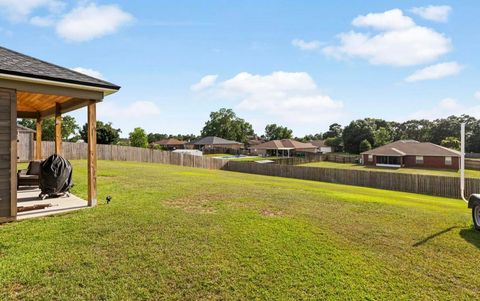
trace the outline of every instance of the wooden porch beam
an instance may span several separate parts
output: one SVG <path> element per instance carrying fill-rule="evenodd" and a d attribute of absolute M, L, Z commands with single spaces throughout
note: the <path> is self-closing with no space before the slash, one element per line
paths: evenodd
<path fill-rule="evenodd" d="M 39 117 L 37 117 L 36 122 L 36 145 L 35 160 L 41 160 L 42 158 L 42 119 Z"/>
<path fill-rule="evenodd" d="M 87 165 L 88 173 L 88 195 L 87 202 L 90 207 L 96 206 L 97 202 L 96 176 L 97 163 L 96 144 L 97 140 L 96 129 L 96 101 L 92 100 L 88 105 L 88 160 Z"/>
<path fill-rule="evenodd" d="M 55 114 L 55 154 L 60 155 L 61 155 L 62 151 L 62 127 L 61 108 L 60 104 L 57 103 L 55 109 L 56 107 Z"/>
<path fill-rule="evenodd" d="M 21 118 L 36 119 L 40 117 L 41 116 L 39 112 L 22 111 L 18 111 L 20 112 L 17 112 L 17 118 Z"/>

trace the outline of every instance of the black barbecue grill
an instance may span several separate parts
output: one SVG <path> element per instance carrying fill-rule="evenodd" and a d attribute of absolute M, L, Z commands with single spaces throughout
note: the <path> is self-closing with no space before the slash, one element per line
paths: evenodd
<path fill-rule="evenodd" d="M 52 155 L 42 162 L 41 166 L 40 175 L 40 185 L 41 193 L 39 197 L 42 199 L 49 197 L 59 197 L 65 195 L 69 195 L 69 189 L 73 186 L 72 177 L 73 170 L 72 166 L 69 161 L 58 155 Z"/>

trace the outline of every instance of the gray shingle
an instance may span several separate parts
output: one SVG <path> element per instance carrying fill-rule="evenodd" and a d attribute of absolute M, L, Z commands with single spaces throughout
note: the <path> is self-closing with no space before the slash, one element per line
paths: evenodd
<path fill-rule="evenodd" d="M 187 144 L 200 145 L 217 145 L 238 144 L 242 144 L 242 143 L 235 141 L 227 140 L 222 138 L 211 136 L 207 136 L 209 137 L 204 137 L 190 142 Z"/>
<path fill-rule="evenodd" d="M 413 155 L 418 156 L 453 156 L 458 157 L 460 156 L 460 152 L 437 145 L 432 143 L 426 142 L 420 142 L 413 140 L 399 140 L 383 146 L 361 153 L 364 154 L 370 155 L 397 156 Z"/>
<path fill-rule="evenodd" d="M 0 73 L 41 79 L 52 80 L 61 82 L 77 84 L 118 90 L 120 87 L 112 83 L 102 80 L 59 66 L 25 55 L 0 46 Z"/>

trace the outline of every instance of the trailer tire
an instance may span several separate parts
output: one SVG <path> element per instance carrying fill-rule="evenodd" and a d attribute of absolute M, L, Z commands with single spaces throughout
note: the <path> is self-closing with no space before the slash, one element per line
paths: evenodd
<path fill-rule="evenodd" d="M 473 223 L 475 230 L 480 231 L 480 202 L 479 204 L 478 202 L 474 204 L 472 208 L 472 217 Z"/>

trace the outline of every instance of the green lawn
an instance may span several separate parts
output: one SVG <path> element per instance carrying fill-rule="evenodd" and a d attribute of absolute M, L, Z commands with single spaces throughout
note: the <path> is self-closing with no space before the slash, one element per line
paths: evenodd
<path fill-rule="evenodd" d="M 399 168 L 377 167 L 371 167 L 353 163 L 339 163 L 333 162 L 324 161 L 320 162 L 315 162 L 303 164 L 301 166 L 321 167 L 326 168 L 352 169 L 357 170 L 379 171 L 386 172 L 410 173 L 415 174 L 435 175 L 444 176 L 460 176 L 460 172 L 458 171 L 439 169 L 428 169 L 406 168 Z M 480 171 L 476 170 L 465 170 L 465 176 L 468 177 L 475 178 L 480 177 Z"/>
<path fill-rule="evenodd" d="M 328 299 L 333 300 L 475 300 L 480 298 L 478 280 L 480 260 L 480 233 L 472 231 L 469 211 L 463 201 L 301 180 L 153 164 L 100 161 L 98 174 L 99 206 L 59 216 L 12 223 L 0 226 L 0 300 L 197 300 L 201 299 L 266 300 Z M 74 161 L 75 194 L 86 196 L 86 161 Z M 114 198 L 108 206 L 103 201 L 108 194 Z"/>

